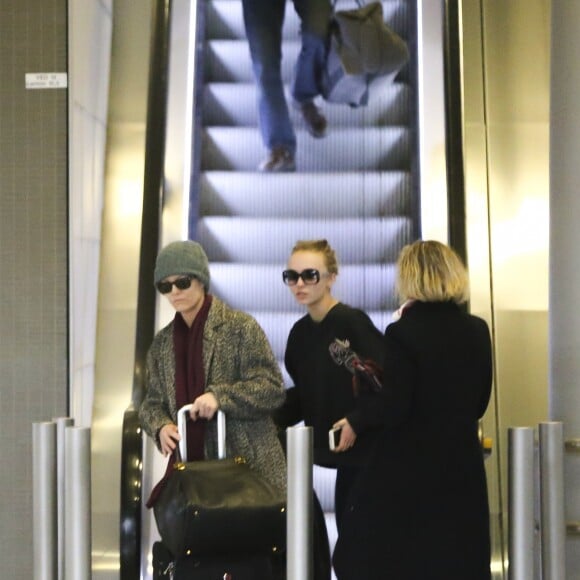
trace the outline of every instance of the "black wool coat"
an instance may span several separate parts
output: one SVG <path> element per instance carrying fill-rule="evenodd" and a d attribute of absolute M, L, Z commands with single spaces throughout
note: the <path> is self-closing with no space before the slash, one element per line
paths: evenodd
<path fill-rule="evenodd" d="M 488 498 L 483 456 L 478 434 L 478 419 L 484 414 L 490 398 L 492 378 L 491 345 L 488 327 L 482 319 L 466 314 L 453 302 L 435 303 L 416 302 L 404 312 L 400 320 L 388 326 L 385 333 L 383 408 L 383 430 L 368 463 L 354 487 L 334 554 L 334 565 L 339 580 L 359 580 L 364 577 L 391 580 L 490 580 L 490 547 Z"/>

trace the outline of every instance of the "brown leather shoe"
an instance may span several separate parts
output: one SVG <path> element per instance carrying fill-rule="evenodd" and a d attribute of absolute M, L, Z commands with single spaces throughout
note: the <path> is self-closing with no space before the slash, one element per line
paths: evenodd
<path fill-rule="evenodd" d="M 322 138 L 326 136 L 327 120 L 313 101 L 307 101 L 303 103 L 295 102 L 296 106 L 301 113 L 308 131 L 314 138 Z"/>
<path fill-rule="evenodd" d="M 267 158 L 261 162 L 258 168 L 260 172 L 294 172 L 296 168 L 294 156 L 286 147 L 281 146 L 277 146 L 272 148 Z"/>

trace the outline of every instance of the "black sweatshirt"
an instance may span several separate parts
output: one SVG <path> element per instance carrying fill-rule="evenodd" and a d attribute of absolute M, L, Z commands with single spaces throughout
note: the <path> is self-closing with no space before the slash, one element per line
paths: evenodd
<path fill-rule="evenodd" d="M 367 393 L 354 398 L 352 375 L 344 366 L 336 365 L 329 352 L 329 346 L 335 339 L 348 340 L 352 349 L 363 359 L 371 359 L 382 366 L 383 336 L 363 311 L 339 303 L 330 310 L 322 321 L 316 323 L 308 314 L 297 321 L 290 332 L 285 353 L 285 366 L 295 386 L 287 390 L 287 398 L 283 407 L 277 414 L 278 425 L 287 426 L 304 420 L 305 425 L 314 427 L 314 463 L 325 466 L 348 465 L 361 465 L 374 439 L 373 427 L 377 426 L 373 411 L 379 408 L 377 397 Z M 336 453 L 329 450 L 328 433 L 334 423 L 345 416 L 358 436 L 353 448 L 346 452 Z"/>

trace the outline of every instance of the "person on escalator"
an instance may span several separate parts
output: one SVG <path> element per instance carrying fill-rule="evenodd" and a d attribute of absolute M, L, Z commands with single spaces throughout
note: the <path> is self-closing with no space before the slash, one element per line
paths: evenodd
<path fill-rule="evenodd" d="M 259 171 L 272 172 L 295 172 L 296 137 L 291 121 L 285 96 L 281 72 L 282 46 L 282 32 L 287 0 L 242 0 L 244 21 L 258 93 L 258 105 L 259 123 L 263 141 L 269 155 L 259 166 Z M 315 103 L 315 99 L 320 93 L 320 85 L 326 57 L 326 47 L 331 11 L 330 0 L 293 0 L 294 7 L 301 20 L 301 48 L 297 59 L 291 93 L 294 105 L 301 115 L 308 131 L 313 137 L 320 138 L 326 135 L 327 121 Z"/>
<path fill-rule="evenodd" d="M 338 580 L 358 580 L 362 578 L 385 578 L 400 580 L 490 580 L 490 539 L 488 498 L 483 452 L 478 433 L 478 422 L 489 404 L 492 382 L 492 354 L 489 330 L 485 321 L 468 313 L 460 306 L 468 300 L 468 276 L 462 261 L 450 247 L 435 241 L 418 241 L 403 248 L 398 259 L 398 289 L 405 306 L 385 331 L 382 401 L 382 430 L 367 464 L 361 471 L 349 497 L 333 559 Z"/>
<path fill-rule="evenodd" d="M 313 428 L 314 448 L 314 462 L 321 466 L 336 469 L 335 500 L 335 514 L 339 534 L 349 491 L 359 471 L 369 454 L 376 434 L 373 421 L 373 410 L 376 406 L 376 394 L 370 389 L 356 389 L 357 382 L 351 371 L 344 364 L 337 364 L 331 352 L 338 338 L 341 345 L 346 345 L 362 359 L 372 361 L 380 369 L 383 352 L 382 334 L 363 311 L 346 305 L 333 296 L 332 289 L 338 277 L 338 264 L 336 254 L 326 239 L 296 242 L 282 276 L 298 304 L 306 308 L 307 313 L 294 324 L 288 337 L 285 355 L 285 365 L 294 386 L 286 390 L 286 402 L 275 415 L 276 423 L 283 427 L 302 422 Z M 335 448 L 330 450 L 329 431 L 339 427 L 340 433 Z"/>
<path fill-rule="evenodd" d="M 192 425 L 187 431 L 188 461 L 217 457 L 217 438 L 215 421 L 211 421 L 218 409 L 223 410 L 227 417 L 227 442 L 228 454 L 243 456 L 254 469 L 281 490 L 286 490 L 285 458 L 271 414 L 284 401 L 284 388 L 280 370 L 265 334 L 254 318 L 243 312 L 234 310 L 209 293 L 210 275 L 207 256 L 199 243 L 190 240 L 173 242 L 161 250 L 155 263 L 154 280 L 157 289 L 169 302 L 176 312 L 173 320 L 156 334 L 148 353 L 146 394 L 139 410 L 140 424 L 165 456 L 172 455 L 181 436 L 176 425 L 178 408 L 193 403 L 190 413 Z M 149 498 L 148 507 L 152 507 L 159 492 L 159 485 Z M 168 470 L 174 463 L 174 459 L 169 457 Z"/>

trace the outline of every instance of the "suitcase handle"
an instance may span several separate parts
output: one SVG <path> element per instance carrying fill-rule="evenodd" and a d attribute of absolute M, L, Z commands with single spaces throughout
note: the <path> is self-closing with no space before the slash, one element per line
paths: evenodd
<path fill-rule="evenodd" d="M 187 414 L 193 406 L 192 404 L 188 404 L 178 409 L 177 418 L 178 430 L 181 438 L 179 442 L 179 449 L 182 461 L 187 462 L 187 449 L 186 426 Z M 226 455 L 226 430 L 225 413 L 218 409 L 216 418 L 217 422 L 218 454 L 218 459 L 224 459 Z"/>

